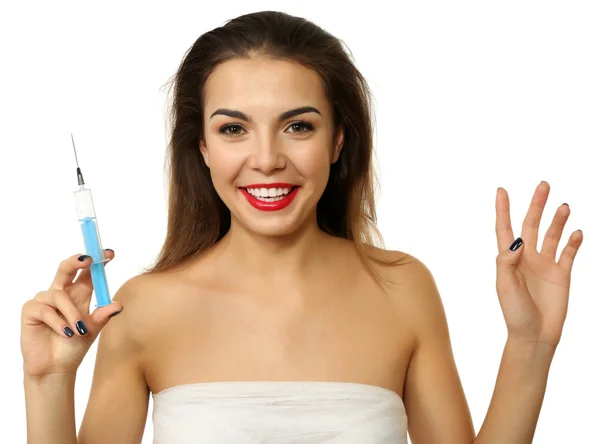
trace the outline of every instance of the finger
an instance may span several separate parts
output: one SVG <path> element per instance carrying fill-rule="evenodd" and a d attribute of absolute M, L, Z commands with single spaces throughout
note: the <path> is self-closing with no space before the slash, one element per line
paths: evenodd
<path fill-rule="evenodd" d="M 497 237 L 498 251 L 501 252 L 509 247 L 514 239 L 510 215 L 510 204 L 508 194 L 504 188 L 500 187 L 497 191 L 495 208 L 496 206 L 496 226 L 495 228 Z"/>
<path fill-rule="evenodd" d="M 76 304 L 89 303 L 91 294 L 93 290 L 93 285 L 91 277 L 90 268 L 82 269 L 73 283 L 73 285 L 70 290 L 71 295 Z M 108 261 L 104 263 L 105 265 L 111 262 L 114 258 L 115 254 L 113 250 L 106 249 L 104 254 Z M 89 313 L 89 304 L 87 310 Z"/>
<path fill-rule="evenodd" d="M 543 211 L 549 195 L 550 190 L 550 186 L 548 182 L 542 181 L 536 188 L 527 213 L 522 225 L 522 238 L 527 243 L 529 248 L 534 248 L 537 252 L 538 233 Z"/>
<path fill-rule="evenodd" d="M 583 240 L 583 233 L 581 230 L 577 230 L 572 233 L 569 239 L 560 256 L 558 264 L 566 271 L 570 273 L 571 272 L 574 260 Z"/>
<path fill-rule="evenodd" d="M 89 267 L 91 265 L 92 261 L 90 257 L 85 255 L 74 255 L 62 261 L 59 266 L 54 279 L 50 287 L 50 290 L 62 290 L 73 282 L 79 270 Z"/>
<path fill-rule="evenodd" d="M 32 299 L 24 304 L 23 311 L 24 322 L 30 325 L 37 325 L 44 323 L 59 335 L 67 338 L 74 337 L 74 332 L 73 331 L 65 320 L 55 309 L 55 308 L 35 299 Z"/>
<path fill-rule="evenodd" d="M 550 226 L 546 234 L 542 245 L 541 252 L 542 255 L 552 258 L 552 260 L 556 260 L 557 249 L 566 223 L 570 214 L 570 210 L 568 204 L 562 204 L 557 210 Z"/>
<path fill-rule="evenodd" d="M 95 309 L 90 316 L 94 329 L 98 332 L 113 318 L 123 311 L 123 307 L 122 302 L 114 301 L 109 304 L 105 306 L 101 307 Z"/>
<path fill-rule="evenodd" d="M 83 319 L 87 317 L 86 314 L 80 312 L 68 293 L 63 290 L 51 290 L 46 292 L 40 297 L 40 301 L 43 302 L 57 310 L 66 320 L 72 330 L 82 336 L 86 335 L 88 332 L 88 328 Z"/>
<path fill-rule="evenodd" d="M 91 278 L 91 272 L 89 267 L 80 270 L 79 274 L 73 283 L 69 290 L 74 300 L 80 301 L 83 299 L 89 299 L 91 294 L 93 290 L 93 284 Z"/>
<path fill-rule="evenodd" d="M 516 273 L 516 269 L 519 263 L 523 253 L 523 241 L 520 237 L 513 241 L 509 247 L 498 253 L 496 260 L 497 270 L 497 291 L 500 293 L 515 291 L 519 285 L 518 279 Z"/>

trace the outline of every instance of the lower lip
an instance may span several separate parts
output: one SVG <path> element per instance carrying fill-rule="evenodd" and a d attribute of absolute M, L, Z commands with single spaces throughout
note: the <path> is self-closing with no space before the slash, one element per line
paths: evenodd
<path fill-rule="evenodd" d="M 249 194 L 245 188 L 240 188 L 241 191 L 251 205 L 255 208 L 262 211 L 275 211 L 280 210 L 288 206 L 292 202 L 296 195 L 299 187 L 293 187 L 295 188 L 282 199 L 276 201 L 268 202 L 260 200 Z"/>

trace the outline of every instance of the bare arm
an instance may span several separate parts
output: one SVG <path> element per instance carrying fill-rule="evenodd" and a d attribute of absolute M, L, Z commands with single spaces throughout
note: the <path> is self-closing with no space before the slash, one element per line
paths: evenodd
<path fill-rule="evenodd" d="M 477 444 L 512 443 L 516 444 L 532 442 L 543 400 L 551 362 L 554 354 L 554 348 L 547 345 L 527 344 L 509 337 L 505 347 L 492 400 L 484 422 L 475 442 Z"/>
<path fill-rule="evenodd" d="M 100 335 L 94 373 L 90 395 L 78 437 L 78 444 L 124 444 L 141 443 L 148 411 L 149 391 L 140 364 L 141 346 L 137 340 L 135 328 L 139 302 L 135 300 L 135 278 L 123 286 L 114 298 L 122 301 L 125 309 L 106 326 Z"/>
<path fill-rule="evenodd" d="M 410 296 L 410 318 L 418 341 L 410 361 L 404 387 L 404 402 L 406 407 L 408 422 L 408 431 L 413 444 L 462 444 L 471 443 L 476 439 L 471 416 L 452 352 L 448 326 L 442 303 L 435 282 L 428 269 L 416 259 L 412 259 L 410 264 L 405 265 L 404 273 L 410 276 L 402 286 L 402 292 Z"/>
<path fill-rule="evenodd" d="M 75 375 L 58 374 L 39 378 L 25 377 L 24 382 L 27 424 L 27 442 L 31 444 L 35 443 L 58 444 L 76 444 L 75 418 L 74 411 L 74 393 Z"/>
<path fill-rule="evenodd" d="M 453 357 L 445 314 L 434 280 L 425 266 L 419 262 L 409 265 L 414 268 L 413 279 L 418 284 L 409 284 L 418 304 L 414 309 L 414 325 L 419 339 L 410 364 L 405 384 L 405 398 L 410 436 L 413 444 L 497 444 L 523 444 L 532 442 L 542 404 L 550 366 L 554 353 L 554 348 L 547 345 L 524 342 L 508 336 L 504 351 L 493 396 L 484 422 L 478 435 L 474 433 L 472 422 Z"/>
<path fill-rule="evenodd" d="M 74 395 L 75 375 L 54 375 L 39 379 L 25 377 L 24 381 L 27 410 L 27 431 L 28 443 L 61 444 L 132 443 L 141 442 L 148 408 L 148 395 L 144 381 L 132 359 L 120 359 L 118 353 L 107 352 L 109 340 L 101 340 L 107 327 L 100 336 L 98 361 L 92 390 L 78 439 L 76 437 L 74 406 Z"/>

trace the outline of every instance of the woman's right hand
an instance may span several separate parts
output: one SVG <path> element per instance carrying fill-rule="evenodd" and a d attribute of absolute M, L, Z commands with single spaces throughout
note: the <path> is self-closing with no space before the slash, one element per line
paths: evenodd
<path fill-rule="evenodd" d="M 21 320 L 21 347 L 24 363 L 24 372 L 26 377 L 39 378 L 55 374 L 75 374 L 85 355 L 102 329 L 113 315 L 118 313 L 124 308 L 119 301 L 96 309 L 90 314 L 89 310 L 93 288 L 90 272 L 91 257 L 75 255 L 61 262 L 51 287 L 46 291 L 42 291 L 23 305 Z M 115 257 L 113 250 L 105 250 L 105 256 L 111 260 Z M 81 270 L 79 276 L 75 279 L 79 270 Z"/>

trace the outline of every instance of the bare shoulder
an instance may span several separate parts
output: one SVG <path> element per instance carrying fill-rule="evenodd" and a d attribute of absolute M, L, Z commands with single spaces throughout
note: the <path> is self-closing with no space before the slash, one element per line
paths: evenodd
<path fill-rule="evenodd" d="M 434 302 L 439 297 L 436 283 L 433 274 L 427 265 L 418 258 L 408 253 L 395 250 L 386 250 L 369 246 L 367 253 L 376 271 L 382 277 L 382 283 L 395 293 L 403 294 L 416 302 L 428 304 Z"/>
<path fill-rule="evenodd" d="M 123 311 L 118 318 L 121 319 L 127 318 L 129 323 L 136 321 L 140 321 L 146 317 L 152 309 L 156 302 L 156 286 L 160 284 L 163 279 L 152 274 L 141 274 L 133 277 L 123 283 L 114 296 L 112 300 L 121 302 L 123 305 Z"/>
<path fill-rule="evenodd" d="M 392 300 L 403 314 L 404 321 L 409 322 L 419 336 L 427 328 L 444 328 L 446 321 L 443 305 L 435 279 L 430 269 L 423 261 L 411 254 L 401 251 L 381 249 L 369 246 L 368 254 L 386 292 L 390 295 Z"/>
<path fill-rule="evenodd" d="M 388 250 L 370 246 L 365 248 L 368 256 L 378 267 L 378 271 L 384 274 L 388 278 L 398 283 L 408 277 L 418 275 L 422 276 L 431 274 L 428 268 L 420 259 L 406 252 L 395 250 Z"/>
<path fill-rule="evenodd" d="M 149 335 L 156 330 L 168 312 L 170 294 L 176 291 L 178 281 L 172 273 L 148 273 L 134 276 L 122 284 L 112 299 L 123 303 L 123 312 L 110 321 L 106 328 L 113 327 L 120 330 L 122 337 L 127 337 L 140 346 L 147 342 Z"/>

